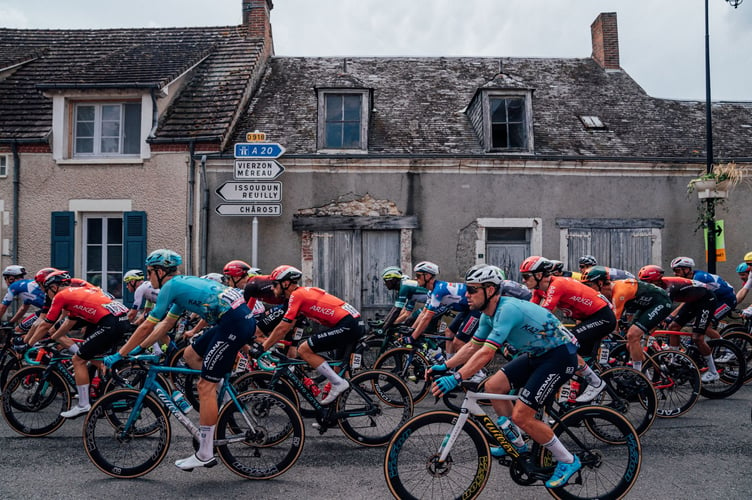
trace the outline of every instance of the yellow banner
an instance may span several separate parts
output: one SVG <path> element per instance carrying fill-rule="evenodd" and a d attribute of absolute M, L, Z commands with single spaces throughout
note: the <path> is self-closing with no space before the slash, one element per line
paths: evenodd
<path fill-rule="evenodd" d="M 716 226 L 716 262 L 726 262 L 725 239 L 725 229 L 723 220 L 718 220 L 715 222 Z M 708 250 L 707 237 L 708 235 L 706 227 L 703 232 L 705 244 L 705 255 L 706 263 L 708 260 Z"/>

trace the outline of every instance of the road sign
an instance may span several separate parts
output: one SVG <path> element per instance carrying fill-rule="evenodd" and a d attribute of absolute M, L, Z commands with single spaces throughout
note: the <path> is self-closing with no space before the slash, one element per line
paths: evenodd
<path fill-rule="evenodd" d="M 282 207 L 280 203 L 255 203 L 253 204 L 221 204 L 216 207 L 216 212 L 220 215 L 243 216 L 280 216 Z"/>
<path fill-rule="evenodd" d="M 225 183 L 216 190 L 216 193 L 222 198 L 227 201 L 264 202 L 281 201 L 282 197 L 282 182 L 238 182 L 230 181 Z"/>
<path fill-rule="evenodd" d="M 239 160 L 235 160 L 234 179 L 239 180 L 247 179 L 248 180 L 272 180 L 277 178 L 285 170 L 283 166 L 274 160 Z"/>
<path fill-rule="evenodd" d="M 259 158 L 272 159 L 277 158 L 282 155 L 285 151 L 284 147 L 277 143 L 235 143 L 234 148 L 234 154 L 235 158 Z"/>
<path fill-rule="evenodd" d="M 266 135 L 265 133 L 256 131 L 257 132 L 252 132 L 246 133 L 246 142 L 261 142 L 266 140 Z"/>

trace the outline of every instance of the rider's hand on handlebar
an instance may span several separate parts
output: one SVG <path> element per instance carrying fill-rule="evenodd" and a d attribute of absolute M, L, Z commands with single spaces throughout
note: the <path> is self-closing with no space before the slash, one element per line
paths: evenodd
<path fill-rule="evenodd" d="M 425 380 L 432 380 L 438 377 L 444 376 L 449 369 L 443 362 L 442 364 L 436 364 L 430 367 L 425 376 Z"/>
<path fill-rule="evenodd" d="M 450 392 L 458 387 L 461 379 L 457 376 L 458 374 L 453 375 L 446 375 L 439 378 L 435 381 L 432 387 L 432 393 L 436 396 L 442 396 L 447 393 Z"/>
<path fill-rule="evenodd" d="M 257 342 L 254 342 L 251 347 L 249 353 L 254 359 L 257 359 L 266 351 L 261 343 Z"/>
<path fill-rule="evenodd" d="M 29 348 L 28 344 L 24 341 L 23 336 L 14 336 L 12 339 L 12 344 L 13 350 L 19 353 L 23 353 Z"/>

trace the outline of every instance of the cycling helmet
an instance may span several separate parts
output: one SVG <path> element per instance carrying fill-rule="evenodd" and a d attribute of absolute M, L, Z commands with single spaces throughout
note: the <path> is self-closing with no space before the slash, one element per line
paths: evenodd
<path fill-rule="evenodd" d="M 224 281 L 224 277 L 222 274 L 216 273 L 209 273 L 200 277 L 203 279 L 207 279 L 215 281 L 219 283 L 223 283 Z"/>
<path fill-rule="evenodd" d="M 745 262 L 741 262 L 736 268 L 736 272 L 739 273 L 748 272 L 750 269 L 750 264 L 749 264 Z"/>
<path fill-rule="evenodd" d="M 539 256 L 530 256 L 523 261 L 519 269 L 521 273 L 535 273 L 539 272 L 548 273 L 552 270 L 552 266 L 551 261 L 543 257 Z"/>
<path fill-rule="evenodd" d="M 598 280 L 603 279 L 607 281 L 609 280 L 609 271 L 606 267 L 602 266 L 592 266 L 589 270 L 581 275 L 581 282 L 594 282 Z"/>
<path fill-rule="evenodd" d="M 399 267 L 391 266 L 384 269 L 381 274 L 381 278 L 384 280 L 393 279 L 402 279 L 404 275 Z"/>
<path fill-rule="evenodd" d="M 123 277 L 123 282 L 126 283 L 135 282 L 144 280 L 144 272 L 139 269 L 134 269 L 126 272 Z"/>
<path fill-rule="evenodd" d="M 490 265 L 488 266 L 495 270 L 500 277 L 501 280 L 506 280 L 507 278 L 505 271 L 498 267 L 499 266 Z"/>
<path fill-rule="evenodd" d="M 71 281 L 71 275 L 66 271 L 55 271 L 48 275 L 44 282 L 44 288 L 48 290 L 50 286 L 55 285 L 70 285 Z"/>
<path fill-rule="evenodd" d="M 670 268 L 674 269 L 675 268 L 695 268 L 695 263 L 693 259 L 689 257 L 677 257 L 670 262 Z"/>
<path fill-rule="evenodd" d="M 248 272 L 248 277 L 251 277 L 256 276 L 262 274 L 262 272 L 260 268 L 255 267 L 251 267 Z"/>
<path fill-rule="evenodd" d="M 497 267 L 484 264 L 480 264 L 470 268 L 467 272 L 465 278 L 465 282 L 468 284 L 482 284 L 489 283 L 499 286 L 502 280 Z"/>
<path fill-rule="evenodd" d="M 642 281 L 651 282 L 657 282 L 661 280 L 664 274 L 663 268 L 657 265 L 646 265 L 639 270 L 638 275 L 638 279 Z"/>
<path fill-rule="evenodd" d="M 295 281 L 299 280 L 302 276 L 302 272 L 298 269 L 292 266 L 288 265 L 282 265 L 275 268 L 271 273 L 270 278 L 274 281 Z"/>
<path fill-rule="evenodd" d="M 580 266 L 593 266 L 597 265 L 597 261 L 594 256 L 590 255 L 585 255 L 581 257 L 580 258 L 578 262 Z"/>
<path fill-rule="evenodd" d="M 430 274 L 435 276 L 435 275 L 439 274 L 439 266 L 433 262 L 427 261 L 420 261 L 414 268 L 414 272 L 416 273 L 420 272 Z"/>
<path fill-rule="evenodd" d="M 58 271 L 58 269 L 50 267 L 46 267 L 48 268 L 43 268 L 38 271 L 35 275 L 35 280 L 40 287 L 44 285 L 45 279 L 52 273 Z"/>
<path fill-rule="evenodd" d="M 552 267 L 551 272 L 563 272 L 564 270 L 564 265 L 562 261 L 556 260 L 550 260 Z"/>
<path fill-rule="evenodd" d="M 180 255 L 173 251 L 168 249 L 158 249 L 149 254 L 145 262 L 147 266 L 166 268 L 175 268 L 181 264 L 182 264 L 182 259 Z"/>
<path fill-rule="evenodd" d="M 743 260 L 748 263 L 752 263 L 752 252 L 749 252 L 745 254 Z"/>
<path fill-rule="evenodd" d="M 19 265 L 9 265 L 3 270 L 2 275 L 5 277 L 11 276 L 16 277 L 22 277 L 26 275 L 26 271 L 24 267 Z"/>
<path fill-rule="evenodd" d="M 223 270 L 223 274 L 235 278 L 240 278 L 247 277 L 252 269 L 250 265 L 245 262 L 241 260 L 232 260 L 225 265 Z"/>

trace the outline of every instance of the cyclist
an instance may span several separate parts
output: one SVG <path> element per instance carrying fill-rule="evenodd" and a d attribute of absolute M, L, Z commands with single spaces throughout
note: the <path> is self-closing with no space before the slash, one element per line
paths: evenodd
<path fill-rule="evenodd" d="M 33 280 L 29 279 L 25 279 L 26 271 L 24 267 L 19 265 L 9 265 L 3 271 L 3 279 L 8 287 L 8 291 L 0 303 L 0 318 L 5 315 L 8 308 L 18 296 L 21 301 L 21 305 L 15 313 L 8 321 L 14 324 L 24 317 L 31 306 L 38 308 L 44 307 L 45 297 L 44 292 L 38 284 Z"/>
<path fill-rule="evenodd" d="M 592 266 L 583 277 L 583 282 L 596 289 L 613 303 L 615 310 L 615 316 L 619 322 L 625 313 L 632 317 L 626 325 L 626 335 L 627 345 L 634 369 L 641 371 L 644 355 L 641 343 L 642 337 L 660 324 L 670 313 L 672 304 L 667 292 L 663 289 L 649 283 L 630 278 L 621 280 L 611 281 L 605 266 Z"/>
<path fill-rule="evenodd" d="M 144 280 L 144 274 L 142 270 L 138 269 L 133 269 L 126 272 L 122 278 L 127 288 L 134 296 L 133 303 L 128 313 L 129 321 L 133 324 L 140 324 L 146 317 L 156 301 L 159 291 L 153 287 L 149 281 Z"/>
<path fill-rule="evenodd" d="M 443 364 L 432 366 L 431 371 L 438 374 L 450 368 L 462 367 L 453 375 L 446 375 L 436 379 L 432 387 L 433 394 L 439 396 L 456 388 L 462 380 L 469 378 L 488 362 L 506 341 L 521 353 L 488 379 L 485 385 L 486 390 L 493 393 L 506 394 L 515 388 L 520 396 L 517 402 L 493 400 L 492 404 L 499 418 L 497 422 L 500 427 L 508 417 L 535 441 L 550 451 L 558 463 L 553 475 L 546 483 L 547 488 L 556 488 L 564 485 L 581 466 L 580 460 L 567 450 L 546 422 L 535 418 L 536 413 L 574 373 L 578 365 L 576 339 L 551 312 L 531 302 L 501 294 L 501 277 L 489 266 L 472 268 L 465 277 L 466 293 L 470 309 L 482 312 L 480 324 L 470 343 L 463 346 L 455 356 Z M 503 456 L 504 450 L 496 447 L 491 452 L 496 457 Z"/>
<path fill-rule="evenodd" d="M 692 258 L 681 256 L 672 260 L 670 264 L 675 276 L 691 279 L 704 283 L 713 291 L 718 301 L 718 307 L 713 313 L 714 325 L 721 319 L 735 308 L 737 303 L 736 295 L 733 288 L 724 279 L 717 275 L 708 273 L 698 269 L 692 270 L 695 266 L 695 262 Z"/>
<path fill-rule="evenodd" d="M 71 287 L 71 276 L 66 271 L 57 271 L 49 274 L 44 282 L 45 291 L 52 301 L 43 323 L 37 327 L 29 344 L 32 345 L 46 334 L 65 311 L 68 315 L 66 322 L 52 334 L 51 338 L 58 340 L 68 332 L 77 319 L 92 325 L 87 331 L 84 341 L 79 345 L 72 343 L 64 344 L 73 355 L 72 360 L 78 395 L 78 403 L 60 414 L 65 418 L 75 418 L 90 411 L 89 392 L 90 378 L 87 363 L 95 357 L 102 355 L 119 344 L 132 329 L 127 317 L 128 308 L 105 293 L 99 287 Z"/>
<path fill-rule="evenodd" d="M 403 324 L 410 326 L 417 317 L 415 305 L 419 302 L 425 304 L 428 294 L 428 290 L 418 285 L 416 281 L 411 279 L 401 271 L 399 267 L 392 266 L 385 268 L 382 272 L 381 277 L 385 285 L 388 290 L 398 290 L 397 297 L 392 308 L 387 315 L 382 328 L 385 332 L 394 324 Z"/>
<path fill-rule="evenodd" d="M 324 358 L 317 353 L 323 351 L 334 350 L 338 359 L 349 346 L 356 343 L 365 333 L 364 323 L 359 312 L 347 302 L 316 287 L 304 287 L 297 284 L 302 277 L 302 272 L 291 265 L 281 265 L 274 269 L 270 275 L 276 296 L 287 299 L 287 310 L 281 321 L 263 343 L 263 349 L 267 351 L 292 330 L 298 315 L 302 315 L 324 326 L 325 330 L 314 334 L 297 347 L 297 351 L 301 358 L 331 383 L 331 389 L 325 398 L 320 402 L 326 406 L 336 400 L 339 395 L 349 387 L 349 382 L 338 375 Z M 252 353 L 256 358 L 260 355 L 259 349 L 255 349 Z"/>
<path fill-rule="evenodd" d="M 692 320 L 692 338 L 700 353 L 706 361 L 708 369 L 702 376 L 702 383 L 712 383 L 720 379 L 713 359 L 711 350 L 705 340 L 705 335 L 714 338 L 720 338 L 719 334 L 711 325 L 712 316 L 717 307 L 717 300 L 715 295 L 705 283 L 681 277 L 665 277 L 663 268 L 656 265 L 647 265 L 640 269 L 638 276 L 640 280 L 654 284 L 666 290 L 671 300 L 681 304 L 664 320 L 668 325 L 669 330 L 678 331 Z M 679 346 L 679 339 L 677 335 L 671 335 L 669 339 L 669 345 L 675 348 Z"/>
<path fill-rule="evenodd" d="M 739 305 L 745 299 L 749 290 L 752 289 L 752 273 L 749 272 L 752 270 L 752 251 L 745 256 L 745 260 L 737 266 L 736 271 L 743 283 L 742 286 L 736 294 L 737 302 Z M 750 261 L 746 260 L 747 255 L 750 257 Z"/>
<path fill-rule="evenodd" d="M 181 314 L 185 311 L 196 313 L 212 327 L 185 349 L 184 358 L 189 367 L 201 370 L 201 376 L 197 384 L 200 405 L 199 418 L 199 449 L 195 454 L 174 463 L 179 469 L 190 471 L 197 467 L 211 467 L 217 464 L 213 449 L 213 437 L 218 415 L 217 389 L 219 383 L 232 368 L 238 352 L 242 346 L 252 341 L 256 323 L 239 290 L 213 281 L 194 276 L 178 275 L 178 268 L 182 263 L 182 256 L 168 249 L 159 249 L 150 253 L 146 260 L 147 273 L 152 285 L 160 290 L 155 306 L 145 321 L 139 326 L 126 344 L 115 354 L 104 359 L 110 367 L 125 355 L 137 353 L 152 345 L 174 327 Z"/>
<path fill-rule="evenodd" d="M 600 344 L 600 340 L 616 329 L 617 323 L 610 302 L 602 295 L 577 280 L 561 276 L 552 276 L 550 261 L 540 256 L 530 256 L 519 267 L 525 285 L 533 291 L 533 301 L 552 312 L 559 308 L 565 316 L 573 318 L 577 323 L 572 332 L 579 342 L 579 356 L 592 357 Z M 595 398 L 605 387 L 604 383 L 581 357 L 577 374 L 587 380 L 587 388 L 576 398 L 576 402 L 588 402 Z"/>

